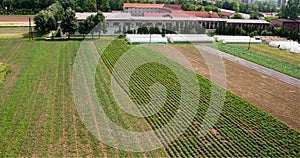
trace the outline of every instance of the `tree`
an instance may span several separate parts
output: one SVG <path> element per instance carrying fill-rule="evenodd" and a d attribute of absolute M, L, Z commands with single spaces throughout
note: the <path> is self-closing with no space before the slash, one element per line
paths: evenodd
<path fill-rule="evenodd" d="M 190 11 L 195 11 L 196 10 L 196 6 L 195 5 L 190 3 L 191 2 L 185 2 L 184 4 L 183 2 L 182 8 L 183 10 Z"/>
<path fill-rule="evenodd" d="M 237 14 L 239 11 L 239 3 L 237 1 L 233 1 L 233 9 Z"/>
<path fill-rule="evenodd" d="M 215 5 L 216 5 L 216 7 L 220 8 L 224 8 L 223 7 L 224 2 L 220 0 L 218 0 Z"/>
<path fill-rule="evenodd" d="M 94 15 L 90 15 L 92 16 L 88 16 L 86 20 L 80 23 L 79 26 L 78 32 L 81 34 L 83 34 L 84 37 L 86 35 L 84 34 L 89 34 L 94 27 L 94 20 L 93 22 L 94 18 Z"/>
<path fill-rule="evenodd" d="M 57 27 L 57 21 L 61 20 L 61 18 L 63 14 L 64 11 L 61 5 L 58 2 L 51 5 L 47 8 L 46 9 L 39 12 L 34 18 L 35 24 L 36 24 L 35 29 L 39 32 L 43 34 L 44 34 L 52 30 L 55 30 Z"/>
<path fill-rule="evenodd" d="M 85 26 L 85 23 L 83 22 L 81 22 L 79 23 L 78 32 L 83 35 L 84 38 L 85 36 L 86 33 L 87 35 L 87 31 L 85 30 L 87 30 Z"/>
<path fill-rule="evenodd" d="M 138 34 L 149 34 L 149 31 L 147 26 L 146 25 L 142 25 L 142 26 L 138 28 L 137 33 Z"/>
<path fill-rule="evenodd" d="M 251 12 L 250 15 L 250 19 L 259 19 L 259 13 L 257 12 Z"/>
<path fill-rule="evenodd" d="M 61 25 L 62 31 L 65 35 L 66 32 L 68 35 L 68 39 L 70 39 L 71 34 L 74 34 L 76 32 L 77 28 L 77 20 L 75 16 L 75 12 L 71 11 L 73 10 L 68 9 L 67 11 L 66 9 L 64 16 L 63 16 Z"/>
<path fill-rule="evenodd" d="M 101 10 L 104 12 L 111 12 L 111 8 L 109 4 L 109 0 L 103 0 L 103 5 Z"/>
<path fill-rule="evenodd" d="M 280 18 L 297 19 L 300 14 L 300 1 L 298 0 L 289 0 L 287 4 L 288 5 L 282 5 L 281 10 L 280 8 L 279 16 Z"/>
<path fill-rule="evenodd" d="M 44 11 L 39 12 L 34 18 L 34 20 L 36 27 L 35 25 L 35 30 L 36 30 L 41 33 L 43 33 L 41 34 L 47 33 L 48 29 L 49 30 L 47 25 L 48 17 L 47 13 Z"/>
<path fill-rule="evenodd" d="M 123 0 L 111 0 L 109 1 L 110 7 L 112 10 L 122 10 L 123 8 Z"/>
<path fill-rule="evenodd" d="M 231 18 L 234 19 L 244 19 L 242 15 L 238 13 L 235 13 L 233 17 Z"/>
<path fill-rule="evenodd" d="M 258 34 L 258 32 L 256 30 L 254 31 L 249 34 L 250 38 L 249 41 L 248 50 L 250 50 L 251 41 L 251 37 L 252 38 Z"/>
<path fill-rule="evenodd" d="M 96 28 L 94 29 L 98 31 L 99 39 L 100 37 L 101 32 L 106 33 L 107 31 L 107 23 L 106 25 L 105 17 L 101 11 L 100 12 L 99 10 L 94 18 L 94 23 Z"/>
<path fill-rule="evenodd" d="M 48 19 L 46 24 L 48 28 L 49 31 L 54 30 L 58 29 L 57 28 L 57 22 L 53 15 L 50 13 L 48 13 L 48 18 L 47 16 Z"/>

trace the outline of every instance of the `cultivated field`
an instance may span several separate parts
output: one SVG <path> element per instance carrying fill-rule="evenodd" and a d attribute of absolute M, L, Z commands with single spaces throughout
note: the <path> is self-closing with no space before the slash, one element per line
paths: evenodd
<path fill-rule="evenodd" d="M 24 39 L 0 39 L 0 61 L 11 65 L 13 71 L 8 76 L 8 80 L 0 89 L 0 156 L 87 156 L 110 157 L 124 157 L 133 156 L 140 157 L 145 156 L 149 157 L 176 156 L 256 156 L 270 156 L 279 157 L 290 156 L 299 157 L 300 134 L 273 117 L 231 93 L 227 92 L 225 103 L 221 116 L 211 131 L 204 137 L 200 137 L 198 133 L 201 127 L 210 99 L 211 82 L 198 74 L 197 78 L 200 86 L 200 100 L 197 112 L 191 126 L 175 141 L 164 148 L 144 153 L 134 153 L 121 151 L 110 147 L 100 142 L 89 132 L 80 119 L 76 110 L 72 93 L 72 71 L 75 57 L 80 46 L 81 41 L 37 41 L 29 42 Z M 103 58 L 104 63 L 99 62 L 96 73 L 96 88 L 100 104 L 111 120 L 123 128 L 135 131 L 146 131 L 152 129 L 158 129 L 168 122 L 177 112 L 181 96 L 178 82 L 172 71 L 157 63 L 152 63 L 141 66 L 132 74 L 130 82 L 130 93 L 133 100 L 137 103 L 143 105 L 149 101 L 149 86 L 157 81 L 167 87 L 168 94 L 164 106 L 157 114 L 143 118 L 137 118 L 127 114 L 119 108 L 112 95 L 110 84 L 110 74 L 120 56 L 134 46 L 130 46 L 123 40 L 116 40 L 104 51 Z M 184 72 L 189 71 L 177 63 L 168 59 L 151 47 L 141 46 L 135 46 L 140 53 L 138 58 L 164 59 L 180 71 Z M 108 40 L 102 39 L 94 41 L 99 51 L 103 51 L 103 44 Z M 239 72 L 255 76 L 260 75 L 241 67 Z M 225 68 L 234 71 L 238 71 L 234 64 L 228 63 Z M 239 77 L 239 73 L 229 73 L 229 82 L 230 78 Z M 178 49 L 191 50 L 190 46 L 178 46 Z M 156 133 L 162 140 L 167 133 Z M 238 78 L 243 81 L 247 77 Z M 249 82 L 248 87 L 253 86 Z M 245 95 L 250 93 L 243 91 Z"/>
<path fill-rule="evenodd" d="M 29 27 L 0 27 L 0 38 L 20 38 L 27 37 L 28 35 Z"/>
<path fill-rule="evenodd" d="M 296 87 L 283 82 L 273 78 L 269 76 L 224 59 L 226 69 L 227 89 L 250 103 L 267 112 L 289 125 L 290 127 L 300 130 L 300 112 L 299 114 L 300 106 L 300 89 Z M 200 52 L 194 47 L 190 45 L 174 45 L 173 47 L 183 53 L 189 60 L 195 68 L 195 71 L 201 75 L 205 76 L 206 78 L 210 78 L 209 71 L 207 66 L 202 56 L 204 52 Z M 157 47 L 158 50 L 163 53 L 165 49 L 162 47 Z"/>
<path fill-rule="evenodd" d="M 10 39 L 6 40 L 0 39 L 0 61 L 11 64 L 13 72 L 9 74 L 7 81 L 0 91 L 0 125 L 0 134 L 1 138 L 0 145 L 0 153 L 1 157 L 10 156 L 103 156 L 115 157 L 136 156 L 165 156 L 165 153 L 159 150 L 148 153 L 130 153 L 117 150 L 106 146 L 98 141 L 85 127 L 78 116 L 73 100 L 71 92 L 71 84 L 72 66 L 75 56 L 80 45 L 80 41 L 58 42 L 54 42 L 38 41 L 30 42 L 20 39 Z M 105 79 L 105 73 L 101 73 L 101 81 Z"/>
<path fill-rule="evenodd" d="M 4 63 L 1 63 L 0 61 L 0 86 L 2 86 L 2 84 L 6 81 L 6 77 L 8 74 L 9 72 L 10 74 L 11 70 L 10 66 Z"/>
<path fill-rule="evenodd" d="M 15 26 L 13 27 L 28 27 L 29 25 L 29 16 L 31 19 L 31 24 L 33 27 L 34 23 L 34 15 L 0 15 L 0 26 L 2 27 L 6 26 L 5 27 Z"/>

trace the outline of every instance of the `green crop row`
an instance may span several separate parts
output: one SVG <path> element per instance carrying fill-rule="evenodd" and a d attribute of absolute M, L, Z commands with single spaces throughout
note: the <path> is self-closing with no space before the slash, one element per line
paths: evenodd
<path fill-rule="evenodd" d="M 300 79 L 300 66 L 293 64 L 280 60 L 261 54 L 255 52 L 238 46 L 226 45 L 219 45 L 219 50 L 232 55 L 236 56 L 255 63 L 262 66 L 272 69 L 285 74 L 291 76 L 295 78 Z"/>

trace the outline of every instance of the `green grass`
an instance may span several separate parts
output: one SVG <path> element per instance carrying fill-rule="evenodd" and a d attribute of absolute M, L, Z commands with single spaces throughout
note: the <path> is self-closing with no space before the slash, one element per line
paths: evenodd
<path fill-rule="evenodd" d="M 298 54 L 292 53 L 288 51 L 279 49 L 274 47 L 270 47 L 269 45 L 265 44 L 253 44 L 252 46 L 251 44 L 250 50 L 254 51 L 254 52 L 268 56 L 273 58 L 287 62 L 293 64 L 300 66 L 300 55 Z M 239 44 L 241 45 L 236 45 L 247 49 L 248 47 L 248 45 L 246 44 Z"/>
<path fill-rule="evenodd" d="M 0 38 L 21 38 L 29 36 L 27 35 L 25 34 L 28 34 L 29 28 L 30 27 L 0 27 Z"/>
<path fill-rule="evenodd" d="M 280 60 L 277 59 L 272 57 L 261 54 L 255 52 L 238 46 L 232 45 L 219 45 L 219 50 L 232 55 L 236 56 L 255 63 L 259 65 L 264 66 L 266 67 L 277 71 L 293 77 L 299 79 L 300 79 L 300 66 Z"/>
<path fill-rule="evenodd" d="M 13 71 L 9 74 L 6 82 L 0 89 L 0 157 L 15 157 L 19 156 L 30 157 L 51 157 L 84 157 L 88 156 L 103 157 L 139 157 L 146 156 L 150 157 L 179 156 L 223 156 L 284 157 L 288 156 L 299 157 L 300 136 L 298 132 L 288 127 L 270 115 L 258 109 L 231 93 L 227 92 L 225 106 L 220 118 L 214 128 L 218 133 L 213 132 L 202 138 L 197 135 L 209 102 L 211 82 L 204 78 L 197 75 L 200 87 L 200 99 L 199 108 L 192 124 L 180 138 L 165 148 L 143 153 L 124 152 L 105 145 L 98 141 L 87 129 L 79 117 L 74 102 L 72 91 L 72 70 L 77 52 L 81 44 L 80 40 L 62 41 L 27 41 L 27 39 L 0 39 L 0 60 L 10 65 Z M 145 103 L 149 100 L 148 88 L 154 81 L 160 82 L 167 87 L 168 97 L 165 105 L 159 113 L 144 119 L 136 118 L 127 114 L 119 108 L 114 100 L 110 87 L 110 71 L 118 59 L 128 50 L 133 47 L 128 45 L 122 40 L 115 40 L 105 51 L 103 55 L 105 64 L 99 64 L 96 73 L 96 88 L 100 103 L 108 116 L 121 127 L 137 131 L 144 130 L 148 127 L 155 129 L 165 124 L 176 112 L 180 97 L 180 86 L 171 71 L 162 65 L 153 63 L 138 68 L 133 74 L 130 83 L 130 90 L 133 100 L 138 103 Z M 189 71 L 178 64 L 167 59 L 150 48 L 137 46 L 137 50 L 141 51 L 139 58 L 161 58 L 174 65 L 181 71 Z M 94 40 L 98 50 L 103 50 L 103 44 L 107 39 Z M 160 137 L 164 136 L 163 132 L 156 134 Z"/>
<path fill-rule="evenodd" d="M 166 147 L 168 154 L 173 157 L 190 156 L 194 157 L 201 156 L 228 157 L 241 157 L 245 156 L 262 157 L 283 157 L 288 156 L 299 157 L 300 136 L 298 132 L 288 127 L 273 117 L 250 104 L 230 92 L 226 92 L 225 104 L 220 118 L 215 125 L 214 130 L 217 132 L 211 132 L 202 139 L 198 134 L 210 100 L 211 90 L 211 82 L 203 77 L 198 75 L 198 79 L 200 88 L 200 99 L 199 108 L 192 124 L 179 139 L 175 141 Z M 130 93 L 133 100 L 141 106 L 149 102 L 149 86 L 155 82 L 159 82 L 166 87 L 168 96 L 163 108 L 156 114 L 146 118 L 153 129 L 159 128 L 168 122 L 176 113 L 181 98 L 180 91 L 180 86 L 176 77 L 170 70 L 161 64 L 154 63 L 150 63 L 139 67 L 132 75 L 130 82 Z M 113 71 L 116 61 L 128 50 L 133 47 L 128 45 L 123 40 L 116 40 L 108 48 L 103 55 L 104 60 L 110 71 Z M 178 71 L 189 71 L 178 64 L 170 60 L 148 47 L 135 46 L 139 53 L 136 58 L 144 59 L 163 59 L 176 66 Z M 157 133 L 157 135 L 163 139 L 166 133 Z M 122 81 L 120 78 L 119 82 L 122 86 Z"/>
<path fill-rule="evenodd" d="M 0 87 L 6 80 L 7 75 L 11 72 L 11 69 L 9 65 L 5 64 L 0 62 Z"/>

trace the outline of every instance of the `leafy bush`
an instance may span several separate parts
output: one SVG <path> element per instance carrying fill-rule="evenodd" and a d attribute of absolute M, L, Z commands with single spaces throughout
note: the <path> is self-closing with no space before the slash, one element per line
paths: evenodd
<path fill-rule="evenodd" d="M 0 85 L 1 85 L 5 82 L 6 78 L 6 77 L 11 71 L 11 67 L 8 65 L 0 62 Z"/>
<path fill-rule="evenodd" d="M 61 29 L 58 29 L 56 33 L 55 37 L 61 37 Z"/>

